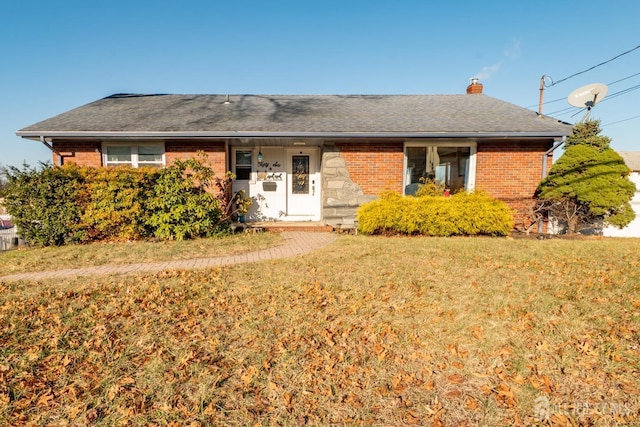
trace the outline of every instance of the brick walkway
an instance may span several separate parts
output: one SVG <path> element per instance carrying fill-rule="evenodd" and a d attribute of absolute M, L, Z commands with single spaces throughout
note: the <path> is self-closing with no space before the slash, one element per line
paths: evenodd
<path fill-rule="evenodd" d="M 21 273 L 4 276 L 0 276 L 0 281 L 6 281 L 55 279 L 82 276 L 142 273 L 156 272 L 165 270 L 188 269 L 201 269 L 273 259 L 280 259 L 309 253 L 334 241 L 336 237 L 335 234 L 322 232 L 287 231 L 282 233 L 284 240 L 284 244 L 258 251 L 229 256 L 171 261 L 118 265 L 112 265 L 27 273 Z"/>

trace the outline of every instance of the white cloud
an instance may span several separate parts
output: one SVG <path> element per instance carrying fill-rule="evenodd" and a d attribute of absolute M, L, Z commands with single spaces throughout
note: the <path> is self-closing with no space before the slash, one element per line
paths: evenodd
<path fill-rule="evenodd" d="M 503 57 L 510 61 L 514 61 L 520 58 L 522 54 L 521 45 L 520 41 L 517 39 L 513 39 L 510 45 L 505 48 L 503 52 Z M 481 80 L 485 80 L 489 79 L 494 75 L 499 72 L 502 67 L 504 63 L 504 59 L 496 63 L 488 66 L 484 66 L 481 71 L 477 73 L 473 76 Z"/>
<path fill-rule="evenodd" d="M 503 62 L 504 61 L 501 61 L 493 65 L 483 67 L 481 71 L 474 76 L 475 77 L 481 80 L 485 80 L 490 79 L 492 75 L 498 72 L 502 66 Z"/>
<path fill-rule="evenodd" d="M 505 48 L 504 52 L 504 56 L 509 59 L 512 60 L 516 60 L 520 58 L 522 54 L 521 45 L 520 40 L 516 39 L 513 39 L 511 45 Z"/>

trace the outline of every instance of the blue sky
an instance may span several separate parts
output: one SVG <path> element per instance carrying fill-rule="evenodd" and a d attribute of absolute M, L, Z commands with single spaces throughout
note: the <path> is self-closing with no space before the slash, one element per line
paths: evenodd
<path fill-rule="evenodd" d="M 482 2 L 450 1 L 300 0 L 293 1 L 141 0 L 62 0 L 54 1 L 26 0 L 3 2 L 0 15 L 0 165 L 36 164 L 50 159 L 50 152 L 42 144 L 16 137 L 16 130 L 114 93 L 301 94 L 463 94 L 471 77 L 480 77 L 485 94 L 537 111 L 540 80 L 546 74 L 548 84 L 588 69 L 640 45 L 640 1 L 496 1 Z M 566 98 L 574 89 L 594 82 L 609 84 L 609 97 L 593 109 L 590 117 L 602 120 L 604 135 L 611 137 L 614 150 L 640 150 L 640 90 L 633 89 L 640 84 L 640 49 L 636 49 L 606 64 L 546 88 L 544 113 L 572 123 L 583 118 L 576 108 L 567 112 Z"/>

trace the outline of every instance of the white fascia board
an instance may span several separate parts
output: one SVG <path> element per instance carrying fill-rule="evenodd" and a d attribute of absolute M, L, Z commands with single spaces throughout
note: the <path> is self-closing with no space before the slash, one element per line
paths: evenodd
<path fill-rule="evenodd" d="M 265 132 L 261 131 L 221 132 L 200 131 L 196 132 L 155 132 L 141 131 L 123 132 L 101 131 L 92 132 L 84 131 L 74 131 L 70 132 L 60 131 L 43 132 L 35 131 L 17 131 L 16 135 L 27 139 L 56 138 L 65 138 L 124 139 L 139 138 L 162 139 L 199 138 L 339 138 L 355 138 L 359 137 L 368 138 L 505 138 L 559 138 L 570 134 L 558 132 L 468 132 L 455 133 L 451 132 L 442 133 L 434 132 Z"/>

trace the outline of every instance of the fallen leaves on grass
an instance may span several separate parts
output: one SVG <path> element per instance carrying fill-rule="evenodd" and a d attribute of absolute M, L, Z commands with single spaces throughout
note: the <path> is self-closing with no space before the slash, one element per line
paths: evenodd
<path fill-rule="evenodd" d="M 491 251 L 473 239 L 415 239 L 367 239 L 342 238 L 338 247 L 304 258 L 201 271 L 172 271 L 151 275 L 76 280 L 65 283 L 0 283 L 0 425 L 83 425 L 352 425 L 611 425 L 638 422 L 640 342 L 638 273 L 624 264 L 625 248 L 606 248 L 610 255 L 594 277 L 591 273 L 595 249 L 578 246 L 594 242 L 553 242 L 531 260 L 539 242 L 497 240 Z M 535 408 L 539 398 L 547 399 L 550 416 L 541 420 Z M 358 262 L 345 268 L 345 259 L 358 258 Z M 572 261 L 562 259 L 563 249 L 571 253 Z"/>

